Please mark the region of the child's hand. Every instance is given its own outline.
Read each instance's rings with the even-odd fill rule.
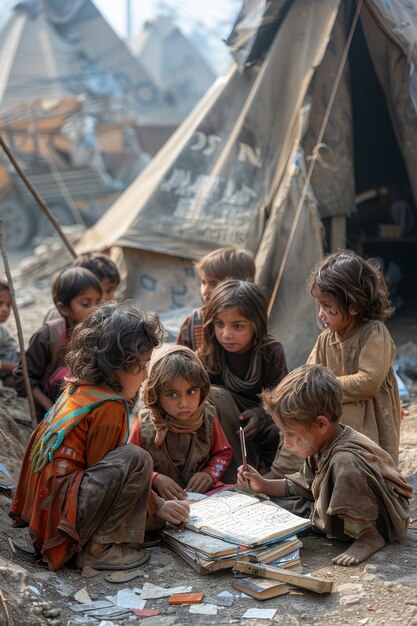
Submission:
[[[186,491],[189,491],[199,493],[204,493],[212,487],[215,482],[213,478],[208,472],[202,471],[197,473],[193,475],[186,487]]]
[[[177,500],[170,500],[164,502],[156,515],[156,517],[162,520],[170,523],[176,525],[187,522],[189,518],[189,513],[190,509],[188,504],[185,502],[181,502]]]
[[[158,474],[153,481],[153,487],[161,497],[162,497],[166,500],[181,500],[186,498],[186,494],[184,490],[171,478],[167,476],[162,474]]]
[[[250,487],[253,491],[260,492],[264,492],[264,480],[260,474],[250,465],[246,465],[246,471],[244,471],[243,465],[238,468],[237,481],[238,484],[243,487]]]
[[[241,422],[246,422],[245,426],[243,426],[244,433],[247,440],[252,440],[256,434],[258,430],[259,422],[259,416],[255,413],[250,412],[252,411],[245,411],[239,418]],[[238,430],[237,433],[238,436]]]

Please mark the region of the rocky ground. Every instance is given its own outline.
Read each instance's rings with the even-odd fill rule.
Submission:
[[[349,569],[331,565],[331,558],[342,551],[344,545],[312,534],[302,537],[301,558],[305,572],[328,578],[334,582],[333,593],[323,596],[295,589],[289,594],[262,602],[237,596],[231,607],[219,607],[216,616],[197,615],[189,612],[189,606],[169,606],[166,598],[146,601],[146,609],[160,609],[160,615],[145,618],[147,626],[154,626],[211,623],[221,624],[240,623],[249,625],[273,623],[294,626],[301,624],[359,624],[372,626],[386,624],[417,624],[417,514],[415,498],[412,504],[412,518],[407,538],[401,543],[388,545],[364,564]],[[128,619],[101,618],[93,619],[71,610],[70,605],[75,604],[74,594],[85,589],[92,600],[103,599],[121,589],[141,588],[145,582],[164,587],[192,586],[193,592],[201,591],[213,597],[223,591],[233,592],[231,571],[201,576],[167,548],[159,546],[152,548],[150,561],[139,569],[140,577],[129,583],[117,584],[106,582],[104,572],[88,579],[69,566],[58,572],[51,572],[35,563],[33,557],[20,548],[28,545],[26,531],[13,529],[7,514],[10,503],[8,495],[0,490],[0,626],[16,626],[24,623],[31,626],[87,624],[109,626],[113,623],[133,623],[144,618],[132,614]],[[17,398],[12,390],[0,389],[0,462],[5,464],[14,477],[18,477],[20,463],[31,429],[26,400]],[[39,325],[44,313],[50,305],[49,278],[37,279],[48,270],[30,262],[22,275],[16,277],[16,288],[26,340]],[[413,396],[402,425],[400,464],[402,471],[414,488],[417,484],[417,396]],[[274,618],[267,620],[241,618],[246,610],[253,608],[277,608]],[[37,280],[30,274],[36,270]]]

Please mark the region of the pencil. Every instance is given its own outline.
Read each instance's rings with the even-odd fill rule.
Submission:
[[[247,455],[246,450],[245,435],[244,431],[242,427],[240,427],[239,432],[241,450],[242,458],[243,470],[246,471],[248,470],[247,463]]]

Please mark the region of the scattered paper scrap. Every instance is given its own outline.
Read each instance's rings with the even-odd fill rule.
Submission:
[[[212,604],[219,606],[227,607],[231,607],[236,599],[233,597],[230,598],[225,596],[223,598],[219,595],[215,596],[204,596],[202,600],[203,603]]]
[[[114,623],[110,621],[106,620],[102,620],[99,624],[98,626],[114,626]]]
[[[276,608],[269,609],[251,608],[246,611],[246,613],[241,617],[244,618],[267,619],[272,620],[274,617],[277,610]]]
[[[132,609],[143,609],[146,603],[146,600],[143,600],[140,595],[141,590],[136,588],[134,589],[126,589],[118,590],[117,597],[117,601],[116,603],[118,607]]]
[[[82,588],[82,589],[75,593],[74,597],[78,602],[86,604],[92,602],[91,598],[85,588]]]
[[[192,590],[192,586],[183,586],[179,587],[165,588],[154,585],[151,583],[144,583],[141,593],[141,599],[145,600],[150,599],[155,599],[159,598],[168,597],[176,593],[190,593]]]
[[[218,607],[216,605],[212,604],[191,604],[188,612],[192,613],[206,615],[217,615],[217,611]]]
[[[97,600],[99,601],[94,601],[87,604],[70,604],[70,609],[77,613],[82,612],[86,613],[90,611],[108,607],[114,605],[114,602],[107,600]]]

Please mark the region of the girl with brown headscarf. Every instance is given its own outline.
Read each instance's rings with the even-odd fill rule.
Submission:
[[[146,449],[153,458],[154,466],[153,487],[158,494],[167,499],[186,498],[186,492],[208,493],[223,487],[220,478],[230,461],[232,454],[231,447],[221,427],[214,408],[207,399],[210,388],[209,378],[198,356],[191,350],[183,346],[166,344],[153,351],[149,367],[149,373],[144,388],[144,406],[133,428],[129,441]]]

